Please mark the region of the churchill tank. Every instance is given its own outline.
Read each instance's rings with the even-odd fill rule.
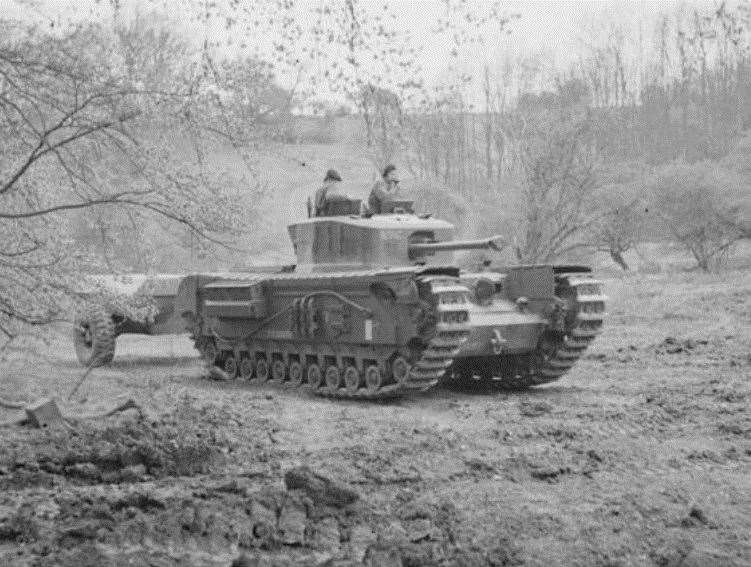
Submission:
[[[224,378],[307,389],[317,395],[340,398],[375,399],[426,391],[442,383],[465,384],[483,383],[500,388],[526,388],[556,380],[570,370],[602,328],[605,304],[599,283],[585,266],[534,265],[464,271],[455,264],[455,251],[476,249],[499,250],[505,245],[500,237],[457,241],[453,224],[426,214],[415,214],[411,201],[386,202],[380,214],[362,214],[360,200],[343,198],[330,205],[324,214],[291,224],[288,229],[297,264],[254,272],[252,266],[241,274],[191,274],[180,279],[175,300],[175,314],[179,314],[206,364]]]

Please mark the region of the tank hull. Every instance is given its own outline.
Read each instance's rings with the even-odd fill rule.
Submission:
[[[482,379],[502,387],[527,387],[558,379],[570,369],[600,329],[605,306],[596,281],[587,274],[557,275],[550,266],[521,269],[492,277],[495,287],[490,297],[477,297],[477,282],[489,274],[461,274],[453,267],[424,269],[416,268],[319,273],[247,274],[229,279],[204,274],[186,277],[181,284],[174,309],[184,317],[197,347],[216,373],[227,379],[243,379],[253,383],[275,383],[307,388],[318,395],[347,398],[379,398],[426,390],[442,382],[475,382]]]

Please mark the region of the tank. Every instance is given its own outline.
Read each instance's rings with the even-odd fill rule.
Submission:
[[[572,367],[602,328],[605,299],[587,267],[540,265],[465,271],[455,265],[454,251],[472,249],[498,250],[504,245],[501,237],[457,241],[452,223],[413,212],[411,201],[392,202],[384,214],[362,215],[360,201],[341,199],[325,215],[290,224],[288,231],[298,264],[229,275],[195,274],[180,279],[173,311],[184,319],[195,345],[209,366],[216,367],[225,378],[306,388],[318,395],[341,398],[374,399],[425,391],[441,383],[483,383],[501,388],[526,388],[559,379]]]

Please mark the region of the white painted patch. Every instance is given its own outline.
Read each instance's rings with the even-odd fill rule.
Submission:
[[[373,323],[372,319],[366,319],[365,322],[365,339],[369,341],[373,341]]]

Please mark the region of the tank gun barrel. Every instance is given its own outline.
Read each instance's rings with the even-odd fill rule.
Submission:
[[[456,240],[440,242],[430,242],[410,244],[408,247],[410,253],[417,254],[445,251],[483,249],[489,249],[499,251],[505,246],[506,242],[501,236],[497,235],[489,238],[470,240]]]

